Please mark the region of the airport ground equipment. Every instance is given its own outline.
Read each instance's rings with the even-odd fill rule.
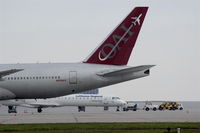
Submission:
[[[180,104],[178,108],[179,110],[183,110],[183,106],[180,102],[179,104]]]
[[[124,108],[123,106],[123,111],[127,111],[132,110],[133,111],[137,111],[137,104],[127,103],[127,104]]]
[[[177,102],[171,101],[166,101],[168,102],[164,102],[159,106],[159,110],[183,110],[183,108],[182,104],[181,104]]]
[[[8,106],[8,113],[17,113],[17,111],[16,106]]]
[[[78,112],[82,112],[81,111],[85,112],[85,106],[78,106]]]
[[[159,105],[152,104],[152,102],[148,101],[145,102],[145,107],[144,105],[143,110],[149,111],[150,110],[156,111],[158,109]]]

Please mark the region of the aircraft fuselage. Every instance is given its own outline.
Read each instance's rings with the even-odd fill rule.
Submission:
[[[21,98],[19,99],[36,98],[47,98],[60,96],[70,94],[76,93],[92,89],[98,88],[117,83],[137,78],[146,76],[149,74],[144,74],[143,72],[133,73],[128,74],[124,75],[105,77],[96,74],[102,71],[106,71],[116,70],[129,67],[125,66],[103,65],[81,63],[72,63],[74,64],[60,63],[44,63],[40,64],[22,64],[4,65],[0,65],[0,70],[17,69],[24,69],[22,71],[3,77],[0,83],[0,90],[5,89],[14,94],[12,96],[9,92],[6,97],[0,97],[0,99]]]

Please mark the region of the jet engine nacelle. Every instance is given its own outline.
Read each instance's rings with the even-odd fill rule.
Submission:
[[[1,88],[0,89],[0,100],[3,100],[12,99],[16,97],[14,93],[13,93],[8,90]]]

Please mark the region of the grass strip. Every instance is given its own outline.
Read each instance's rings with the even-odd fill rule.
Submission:
[[[200,130],[200,122],[177,122],[179,123],[171,122],[151,123],[150,122],[144,123],[136,122],[138,123],[65,123],[47,124],[4,124],[6,125],[2,124],[0,126],[0,132],[4,132],[21,131],[48,131],[52,130],[56,131],[61,130],[88,130],[127,130],[125,131],[133,130],[151,130],[160,129],[160,130],[169,128],[174,129],[178,128],[185,129],[196,129]]]

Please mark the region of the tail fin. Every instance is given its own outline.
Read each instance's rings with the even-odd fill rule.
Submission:
[[[96,50],[83,62],[85,63],[102,64],[113,65],[126,65],[129,59],[131,53],[134,46],[140,30],[142,26],[148,7],[137,7],[133,9],[133,10],[122,22],[108,37]]]

